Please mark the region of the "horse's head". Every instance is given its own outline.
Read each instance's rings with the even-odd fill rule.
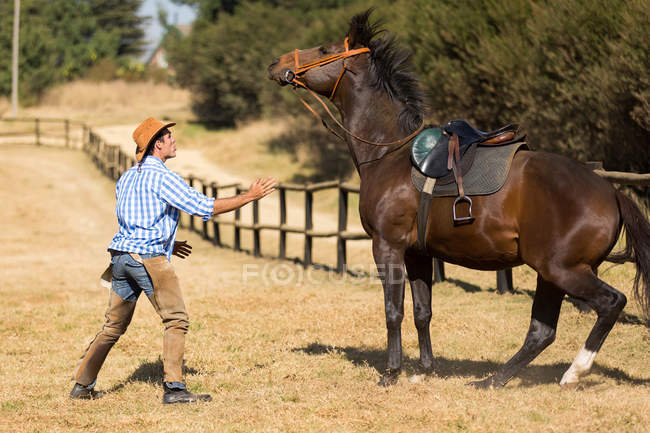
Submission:
[[[367,57],[370,52],[369,44],[371,39],[375,34],[375,29],[367,23],[371,10],[352,18],[347,37],[341,41],[328,43],[312,48],[301,50],[296,49],[277,58],[268,68],[268,77],[282,85],[292,84],[290,85],[307,87],[325,96],[333,97],[346,70],[354,72],[357,65],[363,63],[367,65]]]
[[[384,101],[395,108],[401,131],[413,132],[422,124],[426,106],[423,93],[417,82],[417,78],[411,71],[410,52],[399,47],[395,38],[385,35],[380,22],[371,23],[370,18],[372,9],[352,17],[346,39],[303,50],[296,50],[285,54],[276,59],[268,68],[268,77],[282,85],[290,84],[297,87],[306,87],[331,99],[337,94],[339,99],[351,94],[336,89],[343,89],[353,77],[360,77],[354,84],[376,92],[373,96],[354,99],[357,105],[370,104],[376,105],[378,100],[377,95],[385,95]]]

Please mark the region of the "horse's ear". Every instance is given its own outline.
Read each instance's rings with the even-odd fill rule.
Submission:
[[[350,22],[348,33],[350,47],[360,46],[367,47],[370,43],[371,40],[377,32],[376,28],[378,24],[372,25],[370,22],[370,16],[375,8],[370,8],[364,12],[353,16]]]

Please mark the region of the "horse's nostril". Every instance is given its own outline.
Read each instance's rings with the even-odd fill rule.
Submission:
[[[277,58],[270,64],[269,68],[271,68],[278,64],[280,60],[281,59]]]

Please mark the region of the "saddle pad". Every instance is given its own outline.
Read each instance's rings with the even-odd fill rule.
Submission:
[[[504,185],[514,154],[520,149],[527,149],[526,142],[517,142],[501,146],[478,146],[471,170],[463,175],[463,183],[466,196],[494,194]],[[457,196],[458,192],[456,182],[443,185],[436,183],[432,193],[433,197]],[[427,178],[415,167],[411,168],[411,177],[412,181],[417,190],[421,192]]]

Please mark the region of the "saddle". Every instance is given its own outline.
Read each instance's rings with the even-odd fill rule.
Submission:
[[[452,174],[454,161],[458,165],[462,160],[463,164],[460,168],[460,172],[467,172],[471,166],[472,152],[465,159],[465,154],[475,145],[498,145],[513,140],[518,127],[516,124],[510,124],[496,130],[487,132],[477,130],[464,120],[458,119],[449,121],[441,127],[433,127],[425,129],[415,138],[411,150],[411,155],[414,166],[423,174],[428,177],[439,179]]]
[[[425,129],[415,138],[411,148],[411,157],[413,165],[419,172],[423,174],[426,180],[421,191],[418,213],[418,237],[421,245],[424,246],[424,233],[434,187],[438,185],[447,185],[456,183],[458,193],[453,205],[452,213],[454,225],[467,224],[473,222],[471,198],[465,195],[465,190],[463,184],[463,175],[469,172],[473,164],[476,153],[477,147],[501,146],[522,141],[525,137],[515,137],[518,128],[517,124],[509,124],[493,131],[482,131],[475,128],[466,121],[461,119],[455,119],[449,121],[440,127],[433,127]],[[469,208],[467,216],[457,216],[456,208],[460,202],[468,202]]]

